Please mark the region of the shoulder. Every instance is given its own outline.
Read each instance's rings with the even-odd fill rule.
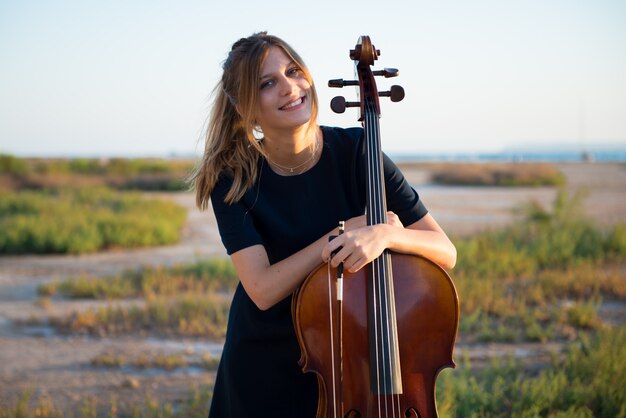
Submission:
[[[234,186],[235,181],[235,176],[231,168],[224,168],[219,174],[210,196],[212,201],[214,205],[219,204],[225,204],[226,206],[230,206],[233,204],[226,204],[226,197]],[[237,202],[241,201],[240,198]]]
[[[344,128],[338,127],[320,126],[326,139],[336,139],[344,141],[359,141],[363,138],[364,132],[363,127],[356,127]]]
[[[325,146],[336,152],[342,154],[346,153],[351,154],[359,154],[362,147],[364,132],[363,128],[359,127],[344,128],[336,127],[331,127],[321,126],[324,137]]]
[[[232,170],[228,169],[222,169],[219,173],[213,190],[214,192],[223,191],[224,189],[228,190],[231,186],[234,180],[234,176]]]

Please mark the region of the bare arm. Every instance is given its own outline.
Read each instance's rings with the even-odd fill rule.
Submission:
[[[316,241],[298,252],[275,264],[270,264],[266,250],[262,245],[255,245],[236,252],[230,255],[241,282],[247,293],[260,310],[268,309],[275,304],[286,297],[295,290],[309,273],[322,262],[320,254],[326,244],[331,233],[327,233]]]
[[[250,297],[259,309],[266,310],[293,292],[301,283],[310,272],[324,261],[320,255],[327,244],[331,235],[338,235],[338,228],[335,228],[308,246],[278,263],[270,264],[266,249],[261,245],[255,245],[236,252],[231,255],[231,259],[243,286]],[[352,231],[366,226],[366,219],[364,215],[347,220],[345,227],[345,231]],[[389,221],[399,223],[396,216],[390,212]]]

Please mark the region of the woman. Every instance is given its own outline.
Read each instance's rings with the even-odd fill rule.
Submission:
[[[399,252],[424,255],[445,268],[453,268],[456,258],[456,249],[387,156],[384,161],[389,217],[388,224],[367,226],[364,214],[365,192],[362,128],[342,129],[317,125],[317,97],[311,77],[300,56],[281,39],[261,32],[235,42],[223,67],[223,76],[216,89],[214,105],[208,127],[205,151],[201,164],[194,175],[197,205],[206,210],[211,199],[222,240],[240,278],[231,307],[226,339],[215,386],[209,417],[314,417],[317,407],[317,382],[313,373],[303,374],[297,363],[300,353],[291,318],[291,294],[314,268],[329,258],[334,249],[343,247],[329,260],[334,267],[343,261],[345,269],[354,273],[380,255],[385,248]],[[329,235],[336,235],[339,220],[347,220],[344,233],[329,243]]]

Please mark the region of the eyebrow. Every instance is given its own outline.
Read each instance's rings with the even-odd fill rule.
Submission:
[[[272,73],[268,73],[270,74],[266,74],[259,77],[259,80],[262,80],[273,77],[272,76]],[[290,67],[293,65],[298,65],[292,60],[291,60],[287,63],[286,67]]]

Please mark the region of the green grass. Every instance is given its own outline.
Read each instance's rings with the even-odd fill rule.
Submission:
[[[461,314],[460,333],[472,341],[542,341],[571,338],[572,332],[601,327],[596,311],[603,300],[626,300],[626,281],[623,273],[626,250],[626,228],[621,224],[607,230],[600,229],[579,214],[580,196],[569,197],[560,192],[551,211],[534,204],[526,207],[521,221],[510,227],[455,241],[459,256],[453,276],[461,302]]]
[[[62,332],[98,335],[110,335],[136,333],[162,335],[176,335],[222,339],[225,334],[229,305],[229,293],[233,291],[238,283],[238,278],[230,260],[225,258],[211,258],[191,264],[176,266],[169,268],[158,267],[124,272],[116,276],[104,278],[88,277],[84,276],[50,283],[39,286],[38,294],[45,299],[47,305],[54,304],[50,297],[56,295],[71,299],[101,299],[142,298],[145,303],[129,307],[111,306],[74,313],[66,317],[55,319],[50,323]]]
[[[129,405],[125,407],[118,404],[116,397],[106,400],[93,396],[82,399],[73,412],[59,409],[48,396],[43,395],[36,399],[32,399],[32,391],[25,391],[13,407],[0,410],[0,418],[125,418],[185,418],[206,417],[211,397],[212,389],[208,385],[197,389],[190,390],[188,397],[181,402],[174,404],[167,402],[161,402],[147,391],[144,402],[138,405]]]
[[[622,389],[626,378],[626,327],[603,330],[590,337],[584,335],[571,346],[563,358],[556,358],[551,366],[539,371],[527,369],[518,361],[511,358],[494,362],[491,366],[475,371],[468,360],[462,361],[457,370],[444,370],[438,379],[437,388],[438,410],[441,418],[522,418],[526,417],[575,418],[626,418],[626,392]],[[175,409],[172,404],[160,402],[147,395],[144,405],[135,405],[125,411],[120,410],[115,401],[104,401],[93,398],[82,399],[82,407],[76,418],[91,417],[206,417],[212,388],[206,387],[191,392],[188,399]],[[49,398],[43,397],[33,403],[28,392],[14,406],[0,411],[0,418],[60,417],[69,415],[57,409]]]
[[[0,175],[9,174],[19,175],[23,175],[28,172],[29,168],[25,160],[6,154],[0,154]]]
[[[456,371],[446,370],[440,375],[437,394],[440,416],[452,418],[507,417],[519,418],[526,417],[565,417],[574,418],[592,417],[605,418],[626,417],[626,393],[623,389],[626,381],[626,327],[603,330],[593,337],[582,335],[578,341],[570,346],[564,359],[554,361],[552,366],[537,372],[527,369],[518,361],[511,359],[497,362],[491,366],[477,371],[472,370],[471,365],[465,360]]]
[[[109,353],[103,353],[91,359],[91,364],[97,367],[110,368],[120,368],[124,366],[131,366],[143,369],[155,369],[172,370],[191,366],[203,368],[209,370],[216,370],[218,365],[219,359],[214,357],[207,353],[204,354],[199,361],[191,362],[188,360],[186,355],[179,353],[169,354],[155,353],[143,353],[133,358],[128,358],[122,355]]]
[[[92,252],[104,249],[120,247],[124,248],[170,244],[179,241],[180,231],[186,219],[186,210],[172,202],[161,200],[144,198],[134,193],[122,193],[103,188],[69,189],[37,192],[31,191],[0,193],[0,254],[49,253],[67,253],[76,254]]]
[[[144,305],[127,307],[113,306],[76,312],[63,318],[52,318],[49,323],[64,333],[79,334],[87,334],[100,336],[125,334],[200,337],[216,340],[222,339],[225,335],[230,302],[225,297],[209,293],[188,293],[174,296],[149,298]]]
[[[136,271],[127,271],[112,277],[99,278],[86,276],[47,283],[38,287],[39,296],[49,296],[57,294],[69,299],[111,299],[177,295],[184,292],[203,293],[214,291],[232,291],[239,281],[230,259],[216,257],[198,261],[192,264],[175,266],[170,268],[158,267],[149,267]]]

